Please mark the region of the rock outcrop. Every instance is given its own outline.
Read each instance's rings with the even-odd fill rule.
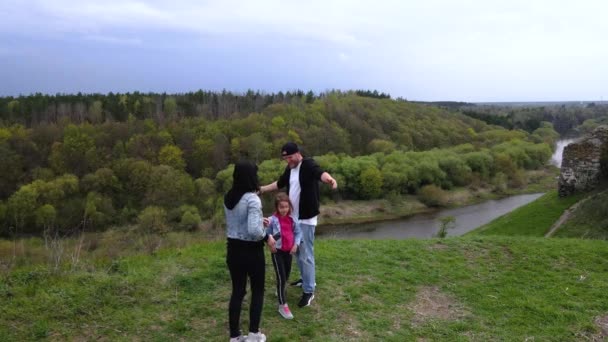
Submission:
[[[588,191],[594,188],[599,182],[601,175],[601,167],[600,162],[602,151],[608,147],[608,126],[603,125],[598,127],[589,135],[576,142],[569,145],[564,148],[560,173],[558,184],[558,192],[561,197],[566,196],[579,191]]]

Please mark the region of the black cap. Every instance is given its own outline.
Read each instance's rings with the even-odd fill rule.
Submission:
[[[289,142],[284,145],[283,146],[281,150],[281,156],[286,156],[291,155],[295,153],[299,152],[299,148],[298,148],[297,144],[296,144],[292,142]]]

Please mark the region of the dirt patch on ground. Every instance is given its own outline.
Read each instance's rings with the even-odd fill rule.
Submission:
[[[480,262],[485,262],[489,260],[490,256],[490,250],[484,246],[478,245],[469,245],[465,246],[461,249],[464,257],[467,261],[468,266],[472,267],[472,266],[476,265]]]
[[[510,248],[506,246],[502,246],[503,255],[507,261],[512,261],[513,259],[513,253]]]
[[[438,287],[422,287],[419,290],[413,303],[410,304],[409,309],[413,312],[414,316],[412,322],[415,325],[423,324],[429,320],[436,319],[450,321],[462,319],[470,313],[457,300],[446,294],[441,292]]]
[[[360,327],[358,321],[352,317],[348,315],[343,313],[338,318],[339,325],[343,328],[339,330],[341,331],[339,336],[331,336],[341,340],[359,341],[363,339],[368,339],[369,337]]]
[[[594,341],[604,341],[608,336],[608,315],[606,315],[602,317],[598,317],[595,321],[596,326],[600,329],[600,333],[599,334],[594,336]]]
[[[608,314],[603,316],[597,317],[594,321],[595,326],[599,329],[599,332],[594,334],[589,331],[585,331],[576,333],[575,336],[577,340],[581,340],[597,342],[608,341]]]

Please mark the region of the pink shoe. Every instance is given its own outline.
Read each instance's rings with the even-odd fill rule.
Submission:
[[[278,310],[278,311],[283,318],[288,319],[292,319],[294,318],[287,304],[283,304],[285,305],[279,305]]]

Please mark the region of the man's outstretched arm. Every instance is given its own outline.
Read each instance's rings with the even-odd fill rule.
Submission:
[[[324,183],[331,185],[332,189],[336,189],[338,186],[337,181],[328,173],[327,172],[323,172],[323,173],[321,176],[321,181]]]
[[[262,193],[274,191],[278,190],[278,186],[276,181],[272,183],[267,185],[265,185],[260,187],[260,192],[262,195]]]

